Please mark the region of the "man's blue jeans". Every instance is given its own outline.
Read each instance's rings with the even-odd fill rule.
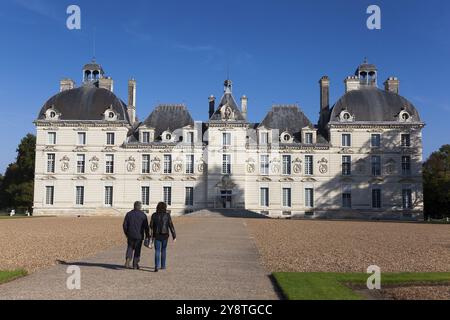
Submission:
[[[168,240],[156,240],[155,238],[155,244],[154,242],[155,248],[155,268],[160,269],[165,269],[166,267],[166,251],[168,243]]]

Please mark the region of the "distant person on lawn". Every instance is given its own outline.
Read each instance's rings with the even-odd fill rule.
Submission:
[[[127,238],[127,244],[126,259],[125,268],[131,268],[131,261],[133,261],[133,269],[139,269],[139,265],[143,239],[144,241],[144,235],[148,240],[150,236],[148,221],[146,214],[142,210],[142,202],[134,202],[134,210],[128,212],[124,220],[123,227],[124,232]]]
[[[152,234],[152,238],[154,242],[155,252],[155,272],[158,272],[158,269],[166,270],[166,252],[169,236],[169,230],[172,235],[174,242],[176,242],[176,234],[174,226],[170,215],[167,211],[167,206],[164,202],[160,202],[157,206],[156,212],[152,215],[150,223],[150,227]]]

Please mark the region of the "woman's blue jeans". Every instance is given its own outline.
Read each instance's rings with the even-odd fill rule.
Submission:
[[[155,244],[154,242],[155,248],[155,268],[160,269],[165,269],[166,267],[166,251],[168,243],[168,240],[156,240],[155,238]]]

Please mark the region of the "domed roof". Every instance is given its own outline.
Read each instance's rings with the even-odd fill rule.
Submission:
[[[159,105],[142,124],[155,129],[155,138],[159,138],[163,132],[167,130],[171,132],[183,128],[187,126],[194,126],[194,121],[191,116],[187,108],[183,105]]]
[[[47,110],[53,108],[59,112],[61,120],[103,120],[104,118],[103,114],[106,110],[111,108],[116,113],[118,121],[124,121],[129,122],[126,104],[122,101],[109,90],[97,87],[93,85],[89,85],[70,90],[63,91],[55,95],[46,102],[40,111],[38,119],[44,119]]]
[[[396,121],[398,116],[403,111],[407,111],[412,118],[412,121],[421,121],[417,109],[405,98],[395,93],[381,90],[375,87],[361,88],[363,89],[349,91],[339,99],[332,109],[331,114],[330,121],[338,121],[342,111],[346,110],[354,117],[354,121],[373,122],[392,121]]]

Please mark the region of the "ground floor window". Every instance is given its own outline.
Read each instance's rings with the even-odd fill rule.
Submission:
[[[305,188],[305,207],[309,208],[313,208],[314,206],[314,192],[313,188]]]
[[[166,205],[170,206],[172,203],[172,188],[170,187],[164,187],[163,190],[163,200],[166,204]]]
[[[381,208],[381,189],[372,189],[372,208],[377,209]]]
[[[185,205],[188,206],[193,206],[194,204],[194,188],[192,187],[186,187],[185,190]]]
[[[405,209],[412,209],[412,190],[410,189],[403,189],[402,192],[402,208]]]
[[[269,188],[261,188],[260,191],[260,205],[263,207],[269,207]]]
[[[283,199],[283,207],[291,207],[292,203],[291,194],[291,188],[283,188],[282,201]]]
[[[113,204],[113,188],[112,186],[109,186],[105,187],[105,205],[108,206],[112,206]]]
[[[150,204],[150,187],[146,186],[142,187],[141,188],[141,194],[142,204],[146,206],[149,206]]]
[[[54,186],[46,186],[46,205],[53,205],[54,203]]]
[[[76,205],[84,205],[84,186],[77,186],[76,189]]]

